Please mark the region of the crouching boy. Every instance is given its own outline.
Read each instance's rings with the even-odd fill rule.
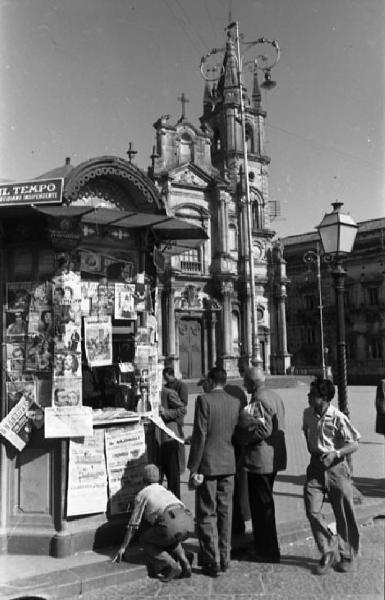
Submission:
[[[174,494],[159,484],[160,476],[159,471],[156,465],[151,464],[144,467],[144,473],[143,480],[146,485],[136,496],[133,510],[122,545],[113,559],[113,562],[120,562],[130,541],[141,525],[139,536],[139,543],[142,547],[147,560],[149,570],[153,575],[158,574],[160,579],[166,582],[178,577],[191,577],[191,565],[181,544],[194,530],[194,520],[192,514]]]

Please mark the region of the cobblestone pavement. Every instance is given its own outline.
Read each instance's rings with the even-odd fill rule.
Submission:
[[[145,578],[129,584],[110,586],[99,591],[94,591],[82,596],[82,600],[119,600],[123,599],[138,600],[206,600],[342,600],[384,600],[384,519],[376,519],[360,527],[362,543],[361,555],[357,559],[354,571],[349,574],[341,574],[332,570],[322,577],[314,576],[310,571],[319,559],[312,539],[282,546],[282,563],[278,565],[271,565],[242,561],[232,561],[230,570],[214,579],[202,575],[199,568],[194,567],[192,579],[179,580],[163,583],[155,579]]]

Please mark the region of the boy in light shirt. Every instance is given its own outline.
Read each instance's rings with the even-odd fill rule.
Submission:
[[[353,560],[359,549],[359,533],[354,513],[351,473],[346,457],[357,450],[360,434],[352,425],[347,416],[330,404],[335,392],[335,387],[330,380],[319,377],[310,384],[309,407],[304,410],[303,419],[303,429],[311,459],[307,470],[304,491],[305,508],[316,544],[321,554],[320,562],[313,571],[315,575],[324,575],[334,564],[336,570],[345,573],[351,571]],[[323,502],[327,494],[335,516],[338,544],[338,553],[334,543],[334,538],[322,513]]]

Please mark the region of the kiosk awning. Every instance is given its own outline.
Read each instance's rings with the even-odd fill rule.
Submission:
[[[79,218],[80,222],[119,227],[130,229],[143,228],[150,228],[154,233],[157,240],[166,246],[166,251],[173,254],[177,254],[189,249],[198,247],[208,236],[204,229],[194,224],[172,216],[134,211],[125,211],[116,209],[98,208],[87,206],[52,206],[50,207],[33,207],[37,212],[55,218]]]

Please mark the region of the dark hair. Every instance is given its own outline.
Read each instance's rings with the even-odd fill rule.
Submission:
[[[209,371],[208,375],[208,379],[212,380],[215,385],[219,385],[224,386],[226,383],[227,379],[227,375],[226,370],[220,367],[214,367]]]
[[[311,382],[310,386],[311,390],[312,388],[323,398],[329,402],[332,400],[335,394],[335,387],[333,383],[329,379],[325,379],[319,375],[316,379]]]
[[[163,376],[168,375],[173,377],[175,374],[174,369],[171,367],[167,367],[163,369]]]

